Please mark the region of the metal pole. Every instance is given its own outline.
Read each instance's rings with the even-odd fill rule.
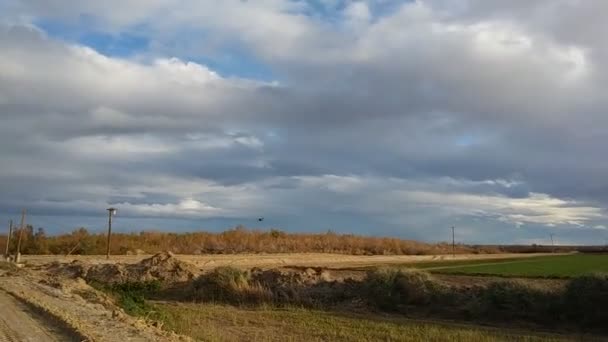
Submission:
[[[25,223],[25,219],[26,211],[24,208],[22,211],[22,214],[20,228],[19,234],[17,247],[16,262],[19,263],[21,258],[21,255],[20,250],[23,233]]]
[[[5,257],[9,257],[10,240],[12,235],[13,223],[12,218],[9,222],[9,231],[6,242]]]
[[[455,231],[454,233],[455,228],[456,227],[452,226],[452,250],[453,258],[455,258]]]
[[[108,229],[107,244],[106,259],[109,259],[110,257],[110,247],[111,237],[112,219],[112,209],[108,209],[109,218],[108,219]]]

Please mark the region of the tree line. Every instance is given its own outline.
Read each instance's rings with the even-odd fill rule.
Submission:
[[[251,230],[241,226],[218,233],[206,232],[177,233],[153,231],[143,231],[135,233],[112,233],[111,255],[147,253],[156,253],[162,251],[169,251],[179,254],[224,254],[247,253],[302,253],[311,252],[362,255],[423,255],[448,254],[452,252],[452,246],[448,243],[432,244],[395,238],[361,236],[350,234],[338,234],[331,231],[324,233],[288,233],[277,229],[265,230]],[[54,235],[47,235],[43,228],[34,229],[30,224],[22,231],[21,254],[51,254],[98,255],[105,254],[107,234],[101,233],[91,233],[85,228],[79,228],[68,234]],[[480,253],[496,252],[496,250],[484,250],[480,248],[458,244],[455,253]],[[10,250],[13,255],[16,251],[20,230],[15,229],[10,244]],[[0,236],[0,245],[4,250],[6,235]]]

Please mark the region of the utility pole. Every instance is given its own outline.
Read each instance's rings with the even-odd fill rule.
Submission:
[[[452,250],[453,258],[455,258],[455,228],[456,227],[452,226]]]
[[[19,235],[18,240],[16,258],[14,262],[19,263],[21,259],[21,255],[20,250],[23,233],[25,222],[26,210],[24,209],[23,208],[22,213],[20,227]]]
[[[116,215],[117,209],[111,207],[107,209],[108,213],[108,229],[107,244],[106,259],[109,259],[110,255],[110,248],[111,236],[112,220],[112,216]]]
[[[13,223],[12,218],[9,222],[9,231],[6,242],[5,257],[8,258],[9,256],[9,249],[11,237],[12,235]]]

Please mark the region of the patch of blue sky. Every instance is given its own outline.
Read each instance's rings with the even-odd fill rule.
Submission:
[[[416,0],[385,0],[383,1],[367,1],[371,14],[372,12],[373,19],[377,19],[391,15],[398,11],[401,7],[407,4],[411,4],[416,2]]]
[[[325,21],[336,21],[340,19],[343,11],[348,4],[349,1],[341,0],[307,0],[306,5],[302,13],[307,16],[319,19]]]
[[[144,52],[147,50],[149,43],[149,39],[145,37],[134,35],[127,33],[121,33],[116,35],[98,32],[90,32],[84,34],[79,38],[78,43],[91,47],[103,54],[108,56],[127,57]]]
[[[68,23],[48,20],[39,20],[34,24],[51,37],[72,43],[80,44],[94,49],[100,53],[110,57],[126,58],[139,55],[144,55],[161,51],[163,55],[157,57],[176,57],[186,61],[190,61],[204,65],[208,67],[224,77],[232,77],[250,79],[266,82],[276,81],[277,78],[272,69],[243,48],[232,44],[220,46],[207,50],[193,52],[188,48],[195,36],[205,44],[205,35],[189,33],[184,36],[191,37],[181,47],[178,39],[172,42],[177,46],[166,46],[156,51],[150,51],[152,43],[145,33],[150,31],[143,27],[134,27],[122,32],[109,33],[96,30],[94,26],[86,26],[87,17],[80,20],[74,21]]]
[[[224,77],[230,77],[247,79],[267,82],[280,81],[275,73],[270,67],[247,52],[239,49],[236,50],[228,49],[212,55],[202,56],[190,56],[183,59],[204,65]]]
[[[302,13],[307,16],[331,23],[340,23],[344,16],[344,11],[347,7],[357,1],[347,0],[305,0],[306,5]],[[372,21],[392,14],[402,6],[409,3],[414,3],[415,0],[370,0],[366,1],[360,1],[366,3],[372,16]]]
[[[65,22],[46,20],[39,20],[33,23],[51,37],[69,42],[76,43],[90,47],[107,56],[122,57],[127,57],[139,54],[144,52],[148,49],[149,39],[143,35],[138,35],[136,29],[122,32],[110,33],[100,31],[95,29],[94,19],[87,16],[81,16],[80,20],[69,22]]]

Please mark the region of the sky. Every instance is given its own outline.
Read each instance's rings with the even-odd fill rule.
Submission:
[[[108,206],[119,208],[113,224],[116,230],[219,231],[241,224],[258,229],[277,228],[292,232],[334,232],[396,237],[434,242],[451,240],[451,227],[456,226],[456,240],[465,243],[550,243],[550,233],[560,244],[604,244],[608,236],[608,161],[605,150],[608,139],[608,42],[605,38],[608,2],[599,0],[534,0],[498,1],[476,0],[132,0],[76,1],[0,0],[0,223],[19,219],[22,208],[28,209],[27,222],[53,233],[65,233],[81,226],[100,232],[105,229]]]

